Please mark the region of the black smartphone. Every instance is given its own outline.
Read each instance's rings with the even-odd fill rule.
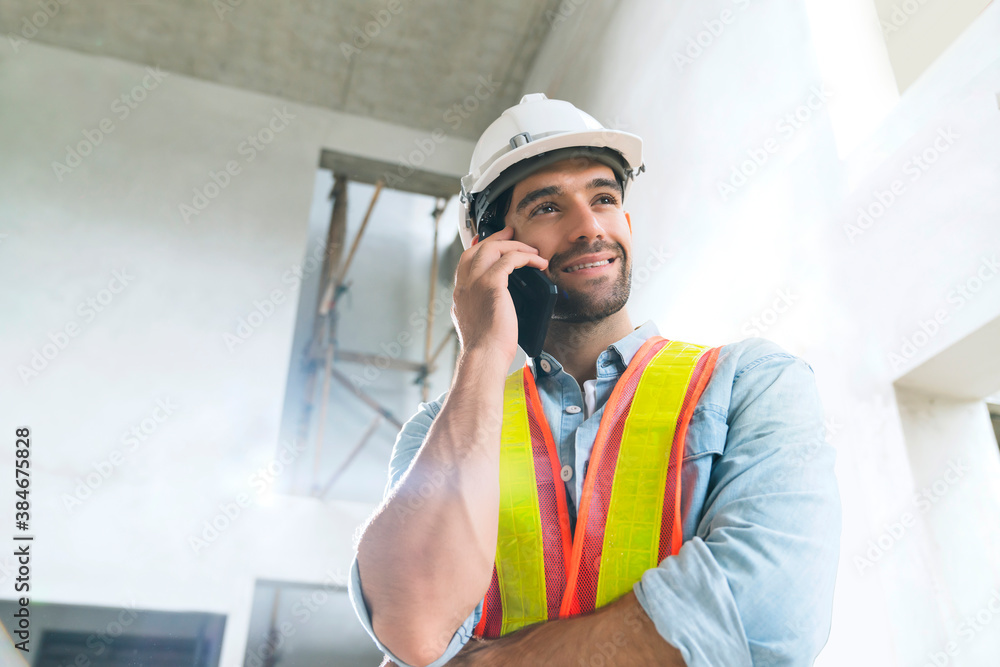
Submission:
[[[529,357],[536,357],[541,353],[558,294],[557,286],[539,269],[525,266],[516,269],[508,276],[508,288],[514,305],[518,323],[518,344]],[[484,228],[480,232],[480,240],[485,239],[491,232]]]
[[[534,267],[521,267],[512,271],[508,279],[508,287],[514,305],[518,323],[518,344],[529,357],[536,357],[541,353],[558,294],[557,286],[540,270]]]

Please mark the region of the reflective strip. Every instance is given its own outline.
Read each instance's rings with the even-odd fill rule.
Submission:
[[[660,550],[657,561],[660,562],[669,555],[678,554],[683,540],[683,529],[680,508],[682,503],[680,470],[683,461],[687,430],[695,408],[714,371],[721,348],[717,347],[710,349],[699,357],[694,369],[694,376],[688,386],[688,391],[678,419],[678,427],[674,437],[674,446],[671,452],[668,479],[676,479],[673,498],[667,492],[664,496],[664,506]],[[668,519],[672,525],[672,529],[668,529]],[[665,537],[670,534],[670,541]]]
[[[541,520],[525,394],[524,380],[521,371],[509,375],[505,384],[504,407],[499,464],[500,498],[498,536],[495,566],[497,573],[503,613],[501,636],[530,624],[548,620]]]
[[[643,371],[631,403],[618,453],[602,548],[595,608],[608,604],[628,592],[647,570],[657,566],[660,546],[664,493],[673,494],[680,480],[668,480],[670,457],[679,418],[697,362],[707,348],[670,340],[659,350]]]
[[[617,452],[611,456],[604,455],[607,449],[617,450],[618,441],[611,437],[613,430],[626,406],[631,402],[632,394],[627,387],[638,385],[632,382],[633,375],[640,374],[650,355],[651,348],[665,339],[655,336],[645,341],[615,385],[606,403],[592,450],[585,478],[572,548],[571,565],[567,577],[567,584],[559,616],[563,618],[593,609],[591,600],[585,600],[582,605],[578,592],[581,586],[581,579],[590,580],[595,571],[599,571],[600,555],[594,551],[603,548],[603,535],[597,535],[594,531],[602,531],[606,519],[600,506],[601,495],[597,481],[607,467],[613,468],[613,459],[617,458]],[[588,590],[593,591],[596,600],[595,582],[591,581]]]
[[[566,583],[566,573],[569,567],[571,542],[570,525],[566,494],[561,472],[558,455],[537,389],[527,363],[523,368],[524,385],[526,390],[529,426],[532,430],[532,436],[539,507],[545,527],[543,531],[543,542],[547,597],[548,619],[558,618],[562,598]],[[552,523],[552,516],[557,517],[557,525]]]

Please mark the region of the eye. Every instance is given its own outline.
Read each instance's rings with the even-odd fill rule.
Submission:
[[[618,199],[614,195],[605,193],[600,195],[595,199],[595,203],[600,203],[614,206],[618,204]]]
[[[555,211],[555,205],[550,202],[547,202],[540,205],[533,209],[529,215],[529,217],[533,217],[538,214],[541,214]]]

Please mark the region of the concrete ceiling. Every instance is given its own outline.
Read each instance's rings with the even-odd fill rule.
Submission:
[[[485,0],[104,0],[94,3],[71,0],[0,0],[0,33],[26,37],[37,27],[33,41],[155,66],[171,72],[428,131],[439,128],[457,137],[475,139],[505,108],[517,102],[535,57],[547,34],[559,1],[506,0],[502,3]],[[478,92],[486,100],[470,99],[468,107],[478,107],[466,117],[447,115],[452,107]],[[482,81],[498,82],[489,94]],[[49,4],[51,17],[42,14],[42,4]]]

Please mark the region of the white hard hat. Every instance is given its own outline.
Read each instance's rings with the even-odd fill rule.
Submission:
[[[477,233],[482,214],[497,197],[528,175],[554,162],[576,156],[585,155],[610,166],[622,184],[624,198],[631,180],[643,170],[641,138],[633,134],[605,128],[594,118],[566,101],[549,99],[542,93],[524,95],[518,105],[509,108],[485,130],[474,149],[469,174],[461,179],[459,232],[464,248],[468,249]]]

